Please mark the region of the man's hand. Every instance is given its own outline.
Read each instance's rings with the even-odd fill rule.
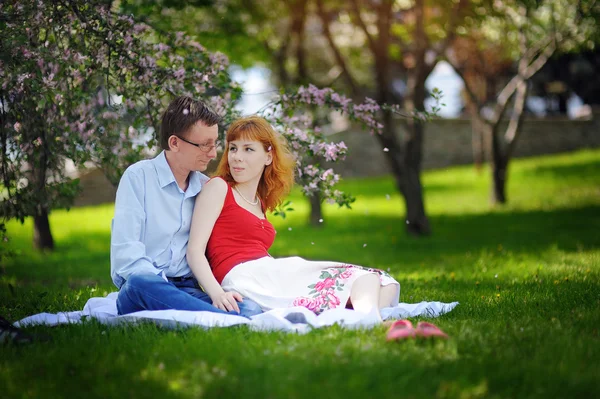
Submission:
[[[238,313],[240,313],[239,307],[236,302],[242,302],[243,300],[242,296],[236,292],[232,291],[230,292],[224,292],[215,298],[211,298],[214,306],[222,310],[229,311],[235,310]]]

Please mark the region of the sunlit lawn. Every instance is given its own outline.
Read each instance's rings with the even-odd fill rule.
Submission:
[[[307,227],[307,202],[296,192],[292,197],[295,210],[285,219],[273,218],[279,235],[271,252],[276,256],[299,255],[313,259],[341,260],[389,270],[402,284],[402,302],[433,300],[461,302],[456,309],[434,321],[452,336],[447,342],[385,342],[383,328],[350,332],[335,326],[304,335],[250,332],[247,328],[164,330],[154,326],[108,327],[92,322],[74,326],[36,327],[29,331],[50,335],[53,340],[22,347],[0,346],[0,397],[134,396],[138,397],[260,397],[594,397],[600,395],[600,286],[600,150],[514,161],[510,168],[507,207],[489,207],[489,172],[468,166],[424,173],[424,186],[433,235],[427,238],[408,237],[404,231],[404,207],[391,178],[364,179],[345,182],[344,189],[358,196],[352,211],[327,205],[322,228]],[[51,222],[58,250],[49,255],[39,255],[31,250],[31,224],[9,224],[10,246],[17,254],[0,269],[0,314],[13,321],[34,313],[80,310],[88,298],[114,291],[109,275],[109,246],[112,205],[96,207],[53,212]]]

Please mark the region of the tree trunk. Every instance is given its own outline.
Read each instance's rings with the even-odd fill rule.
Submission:
[[[49,250],[50,251],[54,249],[54,243],[50,227],[48,215],[48,210],[44,208],[40,209],[38,214],[33,217],[34,221],[34,234],[33,239],[35,248],[39,250],[45,251]]]
[[[320,194],[317,192],[310,196],[309,195],[310,207],[310,224],[314,227],[321,227],[323,224],[322,206],[321,208],[322,203]]]
[[[42,137],[42,144],[40,153],[37,162],[30,162],[29,165],[31,172],[29,183],[35,187],[38,194],[36,198],[37,202],[34,208],[33,214],[34,226],[33,243],[35,248],[41,251],[52,251],[54,248],[54,243],[50,227],[48,215],[49,215],[48,194],[46,190],[46,186],[47,182],[46,178],[48,166],[48,151],[45,134]]]
[[[485,158],[485,151],[484,146],[483,133],[481,123],[477,116],[478,112],[477,107],[473,104],[469,104],[469,113],[471,117],[472,137],[472,146],[473,160],[475,168],[479,173],[482,168]]]
[[[314,227],[319,227],[323,225],[322,200],[321,194],[317,191],[308,197],[310,208],[309,223]],[[312,157],[307,159],[307,163],[312,164],[321,164],[323,161],[323,159],[316,157]],[[314,109],[313,112],[317,112]],[[316,127],[316,124],[312,127]]]
[[[404,144],[405,154],[404,152],[405,174],[403,181],[407,213],[406,221],[408,233],[417,235],[427,235],[431,233],[429,222],[426,216],[423,196],[422,185],[420,177],[422,155],[423,139],[423,124],[419,121],[414,119],[408,121],[409,131],[405,137]]]
[[[395,122],[392,113],[386,110],[383,114],[383,123],[384,127],[382,133],[376,136],[383,148],[387,148],[386,157],[396,181],[396,185],[404,197],[406,208],[406,228],[409,233],[415,235],[425,235],[430,233],[430,227],[425,212],[420,176],[422,141],[422,125],[413,119],[409,120],[408,124],[409,128],[405,136],[403,149],[398,140],[396,134]],[[372,44],[374,50],[377,97],[379,103],[388,103],[392,101],[389,52],[389,45],[391,41],[391,15],[392,1],[384,1],[378,9],[378,18],[377,22],[379,35],[377,41]]]
[[[501,136],[498,131],[499,129],[499,119],[492,128],[492,166],[493,187],[492,200],[492,204],[504,204],[507,202],[506,189],[506,183],[508,175],[508,166],[518,138],[523,121],[525,104],[528,92],[528,86],[526,81],[522,81],[517,84],[516,91],[516,95],[510,120],[505,134]]]
[[[502,160],[497,160],[499,161],[494,162],[492,166],[493,183],[492,202],[494,204],[506,204],[506,185],[507,167],[507,163]]]
[[[472,146],[473,160],[475,168],[479,173],[482,168],[484,161],[484,156],[483,139],[481,134],[481,130],[476,119],[472,118],[471,122],[472,128]]]
[[[403,191],[406,202],[407,215],[406,226],[408,232],[415,235],[430,235],[430,225],[425,213],[422,185],[420,177],[423,149],[424,125],[422,121],[414,117],[406,121],[406,133],[404,137],[404,168]],[[425,62],[425,56],[426,40],[424,36],[424,28],[422,24],[423,19],[424,5],[422,1],[417,1],[417,17],[416,42],[420,44],[420,50],[416,52],[416,64],[414,68],[408,70],[407,87],[405,102],[405,107],[408,112],[424,112],[425,90],[425,82],[433,67]]]
[[[492,175],[492,182],[491,203],[495,205],[498,204],[506,204],[506,183],[508,160],[507,156],[503,152],[501,140],[497,133],[498,125],[494,126],[488,126],[488,132],[489,138],[488,142],[491,147],[490,150],[490,163]]]
[[[290,29],[291,36],[296,38],[295,43],[296,49],[295,54],[297,66],[297,73],[293,83],[296,85],[304,85],[310,82],[306,65],[306,51],[304,47],[304,38],[307,10],[306,8],[307,4],[307,0],[296,0],[289,3],[290,11],[292,18]],[[323,224],[322,205],[322,199],[319,192],[315,192],[312,196],[308,196],[310,208],[309,223],[314,227],[319,227]],[[316,107],[311,110],[315,119],[312,127],[314,128],[318,125],[317,116],[318,110]],[[282,64],[280,68],[284,69],[286,65]],[[317,163],[314,159],[309,163]]]
[[[394,121],[392,114],[388,111],[384,111],[383,114],[384,127],[382,133],[376,136],[382,147],[389,149],[386,153],[386,159],[394,177],[398,189],[402,194],[405,202],[406,210],[406,229],[410,234],[419,235],[425,235],[430,233],[430,227],[429,222],[425,214],[422,189],[420,178],[420,148],[422,144],[421,140],[405,140],[404,155],[402,152],[401,147],[395,134]]]

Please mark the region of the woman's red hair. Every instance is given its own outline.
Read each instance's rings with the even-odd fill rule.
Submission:
[[[264,150],[272,154],[272,161],[270,165],[265,166],[262,177],[258,185],[257,192],[263,203],[265,210],[273,211],[277,206],[281,204],[290,191],[294,183],[294,170],[296,162],[289,149],[286,140],[279,134],[272,127],[263,117],[251,116],[236,120],[230,125],[226,134],[226,143],[225,150],[215,173],[234,187],[236,183],[231,174],[228,159],[229,148],[228,143],[237,140],[251,140],[260,142],[263,146]]]

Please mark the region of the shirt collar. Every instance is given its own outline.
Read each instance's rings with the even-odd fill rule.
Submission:
[[[156,170],[158,177],[159,183],[162,188],[176,181],[173,173],[167,161],[164,149],[159,155],[152,160]]]
[[[186,191],[186,197],[190,197],[195,196],[200,192],[202,187],[210,178],[198,171],[193,171],[195,172],[191,172],[189,179],[189,183],[188,187]]]
[[[152,160],[158,175],[160,187],[163,188],[171,184],[176,182],[174,175],[167,161],[164,149],[159,155]],[[200,191],[203,184],[209,180],[207,176],[199,172],[192,172],[189,177],[189,183],[188,188],[186,191],[186,196],[196,196]]]

